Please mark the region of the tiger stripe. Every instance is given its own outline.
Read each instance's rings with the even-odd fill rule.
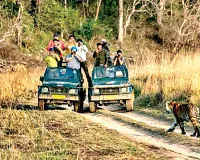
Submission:
[[[200,137],[200,133],[198,127],[198,123],[200,122],[199,109],[198,107],[190,103],[188,104],[182,104],[175,102],[166,102],[166,109],[168,112],[172,112],[175,118],[175,120],[171,126],[168,130],[168,132],[173,132],[173,131],[177,125],[179,125],[182,131],[182,134],[186,134],[184,127],[184,121],[188,121],[190,120],[193,126],[195,131],[194,132],[191,136],[195,136]]]

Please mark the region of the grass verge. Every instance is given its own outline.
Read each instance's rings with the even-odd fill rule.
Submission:
[[[145,145],[130,141],[128,138],[124,137],[114,130],[109,130],[87,120],[78,114],[71,111],[45,111],[45,112],[30,110],[25,111],[21,110],[1,109],[0,112],[0,159],[3,160],[8,159],[23,160],[30,159],[28,160],[37,159],[51,159],[55,160],[66,159],[112,159],[147,159],[152,160],[169,158],[170,156],[159,154],[157,153],[162,149],[154,149]]]

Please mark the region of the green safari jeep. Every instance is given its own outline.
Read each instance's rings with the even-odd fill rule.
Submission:
[[[132,84],[129,82],[128,71],[127,67],[125,66],[110,66],[106,68],[104,67],[94,67],[92,74],[93,87],[89,89],[88,95],[90,112],[96,112],[97,106],[99,104],[114,103],[118,103],[118,102],[125,105],[127,111],[132,111],[134,106],[133,101],[134,103],[134,92]]]
[[[76,112],[81,112],[83,109],[83,103],[85,99],[86,92],[84,88],[83,87],[83,82],[80,75],[80,71],[75,69],[72,69],[64,67],[57,67],[55,68],[46,68],[46,70],[44,74],[44,77],[40,77],[40,81],[42,82],[42,85],[38,87],[38,106],[39,106],[41,110],[45,110],[48,104],[64,104],[73,105]]]

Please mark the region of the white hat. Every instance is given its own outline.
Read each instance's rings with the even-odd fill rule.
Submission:
[[[103,42],[106,42],[106,40],[104,39],[100,40]]]

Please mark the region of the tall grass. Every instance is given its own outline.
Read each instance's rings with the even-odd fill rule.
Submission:
[[[167,100],[176,100],[190,102],[200,105],[200,55],[197,53],[178,54],[172,58],[170,54],[164,54],[159,55],[149,54],[141,60],[136,60],[134,65],[129,66],[129,74],[133,81],[135,87],[136,97],[137,95],[136,101],[143,105],[151,104],[152,105],[156,105]],[[21,99],[25,98],[29,99],[37,95],[37,87],[40,83],[39,80],[39,76],[44,74],[44,67],[37,67],[32,69],[24,70],[17,70],[16,72],[12,72],[0,74],[0,104],[11,105],[20,103]],[[85,80],[85,87],[87,87],[87,84]],[[91,73],[91,65],[89,68]],[[85,75],[83,79],[86,79]]]
[[[131,72],[130,73],[136,87],[136,92],[140,92],[137,94],[140,95],[138,98],[141,103],[143,97],[147,102],[155,104],[154,105],[166,100],[177,100],[191,102],[196,104],[200,104],[200,62],[200,55],[192,53],[190,54],[179,54],[172,58],[169,54],[163,54],[159,56],[154,55],[148,57],[144,60],[136,63],[135,65],[130,67]]]
[[[14,105],[21,103],[21,100],[24,99],[29,99],[34,97],[35,95],[36,97],[37,90],[37,86],[40,84],[39,79],[40,75],[43,75],[44,69],[45,68],[39,67],[35,67],[37,68],[33,68],[25,70],[21,68],[15,72],[11,72],[0,74],[0,105],[5,105],[9,106]]]

